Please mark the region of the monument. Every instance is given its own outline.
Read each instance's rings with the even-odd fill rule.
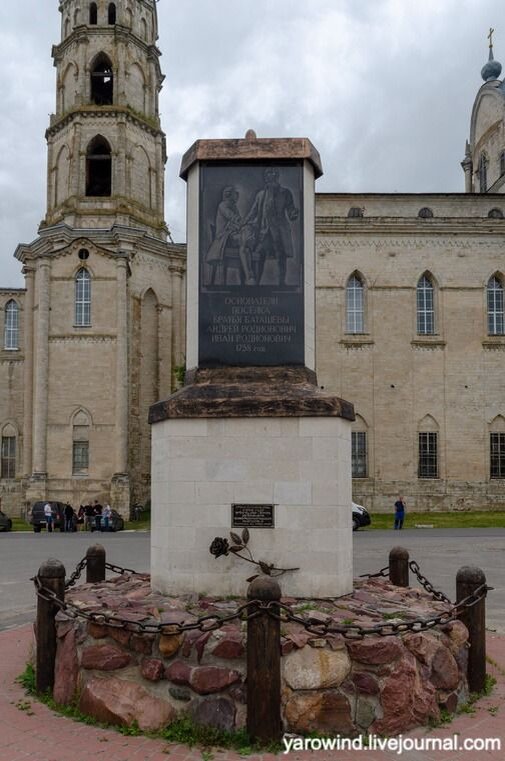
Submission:
[[[281,585],[285,595],[323,597],[343,595],[352,590],[350,423],[354,418],[353,405],[318,389],[315,371],[315,254],[314,183],[322,173],[320,156],[307,138],[258,139],[251,130],[243,140],[198,140],[182,158],[181,175],[187,182],[188,211],[186,381],[182,389],[151,407],[149,420],[152,425],[152,515],[151,572],[153,588],[168,594],[195,593],[216,595],[245,594],[247,578],[256,572],[282,576]]]

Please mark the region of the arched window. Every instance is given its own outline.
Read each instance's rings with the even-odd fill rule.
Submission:
[[[364,333],[364,287],[362,279],[356,274],[352,274],[348,281],[346,288],[346,333]]]
[[[116,7],[115,3],[110,2],[108,8],[108,25],[112,25],[116,24]]]
[[[92,25],[97,25],[98,19],[98,15],[97,6],[96,2],[91,2],[89,8],[89,24]]]
[[[492,422],[490,428],[490,478],[498,478],[505,479],[505,418],[499,414]]]
[[[80,327],[91,326],[91,278],[87,269],[81,268],[77,273],[75,280],[75,326]]]
[[[13,479],[16,475],[16,430],[11,424],[7,424],[2,431],[1,440],[0,478],[4,479]]]
[[[89,468],[89,439],[90,421],[88,416],[82,409],[75,414],[72,423],[72,475],[87,475]]]
[[[504,335],[504,291],[502,283],[498,277],[495,275],[489,279],[487,286],[487,302],[488,324],[488,335]]]
[[[481,154],[479,161],[478,167],[479,185],[479,189],[481,193],[487,192],[487,168],[488,162],[487,158],[485,154]]]
[[[96,136],[90,143],[87,150],[86,177],[86,196],[111,196],[112,170],[112,166],[111,149],[107,141],[102,136]]]
[[[108,57],[104,54],[100,54],[94,64],[91,74],[91,99],[94,104],[99,105],[112,105],[113,101],[113,72],[112,65]]]
[[[417,312],[417,334],[426,335],[434,334],[435,330],[434,295],[434,289],[432,281],[428,275],[424,274],[418,281],[416,292]]]
[[[5,306],[4,321],[4,349],[9,350],[17,350],[19,347],[19,307],[15,300],[9,300]]]
[[[435,419],[430,415],[426,415],[419,424],[418,431],[418,478],[439,478],[439,426]]]

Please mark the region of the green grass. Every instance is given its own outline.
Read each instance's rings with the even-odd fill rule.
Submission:
[[[39,694],[36,690],[36,677],[33,664],[28,662],[24,671],[17,679],[27,693],[30,699],[17,701],[17,709],[33,716],[31,699],[42,702],[55,712],[68,718],[93,726],[115,730],[126,736],[147,736],[153,738],[158,738],[171,742],[202,748],[202,761],[212,761],[213,755],[210,749],[229,749],[237,751],[241,755],[247,755],[257,752],[265,752],[276,753],[281,749],[280,743],[274,743],[265,747],[259,744],[251,742],[245,729],[228,732],[211,726],[203,726],[195,724],[189,716],[181,716],[174,722],[160,731],[154,732],[143,732],[135,722],[130,726],[119,726],[104,723],[82,713],[78,708],[76,704],[63,706],[56,703],[49,693]]]
[[[135,521],[125,521],[125,529],[136,530],[138,531],[143,530],[149,530],[151,525],[150,518],[150,511],[144,511],[141,517],[141,520]],[[33,527],[22,518],[14,517],[12,520],[12,530],[17,532],[22,531],[33,532]]]
[[[416,524],[431,525],[435,528],[505,528],[505,512],[488,511],[464,512],[454,511],[456,512],[407,512],[405,517],[404,528],[415,528]],[[369,529],[373,530],[394,529],[394,512],[388,513],[371,513],[371,524]]]

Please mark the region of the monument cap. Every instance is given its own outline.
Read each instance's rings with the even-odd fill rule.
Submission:
[[[180,177],[185,180],[192,165],[199,161],[227,161],[270,160],[275,161],[298,160],[309,160],[314,169],[314,175],[316,179],[323,174],[322,163],[319,153],[312,143],[308,138],[257,138],[252,130],[248,130],[245,138],[239,139],[209,139],[197,140],[182,157],[180,172]]]

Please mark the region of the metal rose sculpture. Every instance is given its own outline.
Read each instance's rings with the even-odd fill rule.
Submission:
[[[250,534],[248,529],[244,528],[240,537],[236,532],[230,531],[231,545],[226,537],[216,537],[212,542],[209,549],[210,553],[217,558],[232,554],[247,562],[254,564],[261,570],[263,574],[270,576],[280,576],[289,571],[296,571],[300,568],[281,568],[277,567],[273,564],[260,560],[258,561],[254,559],[248,545]],[[247,579],[248,583],[260,574],[257,574]]]

